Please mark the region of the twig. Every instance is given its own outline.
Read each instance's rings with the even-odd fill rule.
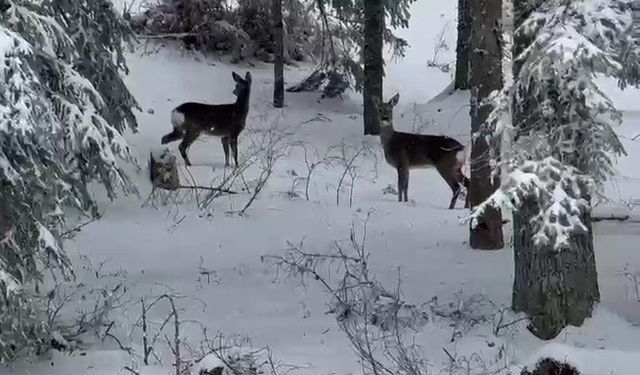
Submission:
[[[186,37],[193,36],[197,36],[200,34],[188,33],[167,33],[165,34],[136,34],[137,39],[138,38],[145,39],[180,39]]]
[[[120,350],[124,351],[128,354],[130,355],[134,352],[133,351],[131,347],[125,347],[118,338],[114,335],[110,333],[105,334],[106,337],[109,337],[115,341],[118,345]]]
[[[346,161],[344,170],[340,177],[336,191],[336,202],[338,207],[340,204],[340,191],[345,178],[348,173],[352,176],[352,184],[354,179],[352,173],[351,169],[353,164],[360,154],[364,152],[367,147],[363,146],[347,161],[345,157],[343,161]],[[345,156],[344,153],[344,144],[343,147],[343,156]]]
[[[272,173],[273,169],[272,165],[268,165],[267,169],[263,170],[258,179],[258,183],[253,193],[250,198],[246,203],[244,207],[239,211],[240,215],[245,215],[246,211],[252,204],[258,196],[262,189],[266,184],[268,180]]]
[[[456,362],[455,357],[451,355],[449,351],[445,348],[443,347],[442,349],[447,356],[450,360],[452,362]]]
[[[529,317],[523,317],[516,319],[508,323],[498,325],[495,329],[494,332],[495,335],[499,335],[498,334],[501,329],[507,328],[518,323],[529,319]]]
[[[62,239],[67,239],[71,237],[74,234],[81,231],[84,227],[100,219],[102,215],[98,214],[86,222],[80,224],[73,228],[62,233],[61,236]]]
[[[144,298],[141,298],[142,310],[142,319],[143,341],[143,362],[145,366],[149,366],[148,357],[151,352],[152,348],[148,344],[148,332],[146,316],[146,310]]]
[[[179,189],[183,189],[200,190],[204,190],[208,191],[224,193],[233,195],[238,194],[236,191],[234,191],[222,188],[216,187],[212,187],[196,185],[181,185],[176,188]]]

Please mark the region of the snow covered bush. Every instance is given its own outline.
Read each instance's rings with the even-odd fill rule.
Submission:
[[[613,129],[621,123],[622,117],[609,98],[600,90],[595,81],[597,75],[621,76],[624,68],[620,61],[622,48],[630,43],[631,14],[628,0],[580,0],[576,1],[546,0],[525,19],[516,30],[516,38],[529,41],[515,60],[517,75],[513,77],[513,83],[491,97],[496,106],[489,119],[497,136],[507,135],[512,138],[512,148],[496,162],[507,166],[508,174],[503,178],[502,187],[485,204],[476,208],[482,211],[487,205],[504,206],[518,210],[526,197],[535,197],[538,213],[532,219],[536,227],[536,243],[549,244],[557,249],[566,247],[569,233],[585,231],[584,213],[590,210],[590,200],[593,195],[598,194],[603,183],[613,174],[615,157],[626,154]],[[512,118],[526,112],[525,121],[512,124]]]
[[[283,255],[265,255],[262,260],[274,267],[277,275],[283,273],[286,277],[297,281],[304,286],[309,279],[318,283],[330,297],[328,313],[334,315],[339,328],[349,341],[351,347],[359,359],[364,374],[379,375],[421,375],[427,373],[428,363],[422,355],[422,350],[415,343],[413,335],[426,325],[429,319],[429,312],[422,306],[417,306],[404,301],[399,283],[394,291],[387,290],[369,269],[369,254],[366,248],[367,222],[371,214],[371,210],[363,221],[362,235],[358,236],[355,231],[355,226],[351,226],[349,240],[336,241],[333,251],[325,253],[306,250],[302,241],[298,244],[289,243],[289,247]],[[338,269],[337,278],[331,270]]]
[[[115,12],[110,0],[9,0],[4,2],[0,15],[0,168],[0,199],[11,217],[11,230],[0,246],[0,360],[7,361],[18,355],[39,352],[48,346],[48,330],[44,308],[37,297],[44,271],[69,273],[69,263],[59,245],[58,237],[63,230],[66,211],[93,215],[98,212],[87,186],[95,181],[105,187],[109,197],[114,198],[119,190],[132,193],[135,189],[119,165],[119,161],[132,159],[122,134],[128,129],[136,130],[135,110],[138,106],[119,75],[127,71],[122,43],[130,41],[129,27]]]

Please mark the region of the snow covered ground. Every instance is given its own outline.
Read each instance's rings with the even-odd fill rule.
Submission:
[[[599,222],[596,226],[596,252],[602,303],[594,317],[581,328],[569,328],[551,343],[543,343],[529,335],[520,322],[494,333],[502,309],[509,306],[513,265],[511,251],[480,252],[467,249],[467,227],[458,222],[464,210],[446,210],[451,191],[433,170],[411,172],[410,203],[397,203],[395,195],[382,193],[389,184],[395,187],[396,173],[380,159],[358,158],[352,203],[349,207],[349,188],[343,189],[339,206],[336,202],[336,187],[344,168],[319,168],[311,179],[310,201],[304,200],[304,182],[290,195],[293,180],[307,172],[299,146],[277,163],[268,184],[244,216],[233,214],[250,198],[246,193],[218,199],[206,215],[196,209],[192,196],[184,195],[182,202],[141,207],[151,189],[145,169],[130,169],[141,191],[140,197],[125,197],[110,203],[97,192],[105,217],[83,229],[66,247],[78,266],[83,255],[89,257],[95,265],[105,261],[103,271],[124,271],[131,305],[114,310],[118,335],[140,352],[141,333],[126,334],[141,314],[137,300],[171,290],[185,297],[178,300],[181,319],[198,321],[212,332],[250,337],[254,347],[269,346],[275,358],[287,363],[311,367],[300,369],[296,373],[360,373],[360,366],[331,315],[325,314],[328,296],[312,282],[304,288],[293,281],[274,278],[274,271],[260,261],[263,254],[280,254],[292,242],[304,241],[306,249],[321,253],[329,250],[334,241],[349,237],[349,226],[355,222],[357,233],[361,230],[360,219],[372,210],[368,224],[366,248],[371,254],[371,270],[389,289],[395,288],[399,268],[406,300],[419,304],[437,298],[440,303],[468,306],[483,321],[453,343],[451,321],[435,318],[416,336],[433,373],[468,373],[461,367],[455,372],[447,352],[457,358],[456,366],[467,364],[472,374],[501,373],[534,362],[542,354],[587,365],[591,374],[634,374],[640,361],[640,305],[634,284],[626,274],[640,273],[640,254],[635,246],[640,235],[640,223]],[[253,87],[247,133],[240,137],[240,154],[247,153],[250,141],[275,124],[295,131],[286,142],[304,142],[323,153],[342,142],[350,155],[365,145],[381,156],[378,138],[363,137],[359,96],[317,102],[317,93],[288,94],[284,111],[271,108],[272,68],[268,65],[246,68],[165,48],[145,56],[139,48],[130,58],[131,73],[127,81],[142,106],[139,133],[127,137],[143,168],[151,150],[159,146],[160,137],[170,131],[169,112],[182,101],[223,102],[233,100],[231,71],[253,73]],[[412,46],[406,58],[391,65],[385,87],[387,97],[398,91],[402,97],[394,115],[396,129],[448,134],[466,144],[469,130],[468,97],[464,92],[429,102],[449,84],[451,75],[425,66],[441,29],[449,23],[444,39],[451,50],[442,52],[441,61],[453,61],[455,32],[454,3],[420,1],[415,6],[410,30],[405,33]],[[612,82],[603,81],[603,86],[625,112],[625,124],[619,131],[629,155],[619,162],[619,174],[606,191],[611,200],[597,208],[601,213],[621,212],[638,216],[640,201],[640,143],[630,139],[640,132],[640,93],[635,90],[620,93]],[[1,374],[128,374],[127,365],[144,375],[171,374],[170,359],[161,366],[140,367],[110,337],[81,354],[70,356],[54,352],[49,360],[17,364],[11,369],[0,369]],[[194,166],[181,176],[205,184],[224,173],[222,148],[218,139],[204,138],[195,143],[189,154]],[[194,324],[184,326],[185,342],[196,345],[201,329]],[[288,68],[285,78],[290,85],[305,75],[310,67]],[[163,305],[150,312],[150,320],[161,321],[169,314],[168,306]],[[80,273],[89,283],[95,282],[90,271]],[[170,147],[177,153],[177,142]]]

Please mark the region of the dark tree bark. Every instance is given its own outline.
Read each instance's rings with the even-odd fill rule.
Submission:
[[[284,106],[284,43],[283,20],[282,5],[281,0],[272,0],[272,15],[274,35],[275,58],[274,61],[274,80],[273,103],[274,107],[281,108]]]
[[[0,196],[0,245],[11,230],[13,226],[12,220],[8,204],[2,196]]]
[[[593,308],[600,300],[594,251],[591,221],[591,214],[588,209],[581,213],[582,222],[588,227],[588,232],[574,232],[570,238],[570,248],[557,250],[551,245],[535,245],[534,240],[535,229],[530,218],[541,209],[533,196],[525,199],[521,208],[513,217],[514,233],[514,256],[515,270],[512,301],[513,311],[526,313],[530,319],[529,330],[540,339],[553,339],[568,325],[579,326],[592,315]],[[517,133],[525,131],[536,120],[536,99],[529,93],[516,93],[526,100],[513,105],[513,121]],[[545,0],[514,0],[514,27],[516,28]],[[513,54],[515,59],[532,41],[528,38],[516,34],[514,39]],[[513,73],[516,78],[523,64],[514,59]]]
[[[502,69],[502,38],[500,24],[502,17],[502,0],[475,0],[470,2],[468,13],[472,14],[471,51],[470,59],[471,73],[470,77],[471,95],[471,126],[472,138],[471,165],[469,192],[469,202],[471,207],[479,205],[491,196],[499,186],[499,177],[491,178],[492,170],[490,163],[492,148],[499,152],[499,142],[487,143],[487,136],[490,130],[484,125],[492,109],[491,105],[479,106],[493,91],[501,89],[503,84]],[[470,246],[474,249],[492,250],[504,248],[501,211],[494,208],[488,208],[477,220],[476,225],[470,225]]]
[[[458,0],[458,15],[457,36],[455,77],[454,88],[457,90],[465,90],[469,89],[470,83],[469,71],[470,67],[470,51],[472,27],[472,12],[470,9],[470,0]],[[473,8],[478,8],[475,4]]]
[[[385,22],[384,4],[384,0],[368,0],[364,2],[364,15],[365,19],[364,28],[364,84],[363,93],[364,111],[363,115],[364,119],[364,135],[376,135],[380,134],[380,126],[377,111],[374,105],[373,98],[377,98],[382,101],[383,87],[384,66],[383,53],[383,34]]]

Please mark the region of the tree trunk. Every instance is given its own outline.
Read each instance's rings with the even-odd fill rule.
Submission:
[[[469,5],[468,13],[472,14],[471,51],[470,59],[471,73],[470,77],[471,93],[471,123],[472,141],[469,196],[470,207],[478,206],[492,195],[500,184],[498,176],[491,178],[492,168],[490,164],[491,156],[498,153],[500,149],[499,142],[487,143],[490,130],[484,125],[492,109],[489,105],[480,105],[493,91],[501,89],[503,84],[502,75],[502,31],[498,26],[502,17],[502,0],[474,0]],[[470,227],[470,246],[474,249],[492,250],[504,248],[501,211],[494,208],[488,208]]]
[[[594,251],[591,218],[590,213],[587,209],[581,216],[589,231],[583,234],[575,234],[571,236],[569,249],[556,250],[551,246],[535,246],[533,240],[534,231],[528,218],[539,211],[536,201],[528,198],[514,222],[514,243],[515,273],[513,295],[513,309],[517,312],[525,312],[530,318],[529,330],[537,337],[546,340],[554,338],[568,325],[581,326],[585,320],[591,316],[594,306],[600,300]]]
[[[284,43],[283,20],[282,5],[281,0],[272,0],[272,15],[274,35],[275,60],[274,61],[274,80],[273,103],[274,107],[281,108],[284,106]]]
[[[0,194],[0,245],[1,245],[11,230],[13,226],[12,220],[8,204],[7,203],[4,198]]]
[[[377,98],[382,101],[383,87],[384,64],[383,55],[383,34],[385,22],[384,5],[384,0],[368,0],[364,2],[364,14],[365,18],[364,29],[364,82],[363,95],[364,111],[363,115],[364,119],[364,135],[376,135],[380,134],[380,127],[377,110],[374,105],[373,98]]]
[[[455,77],[454,88],[457,90],[468,90],[470,85],[469,79],[470,59],[472,24],[472,13],[469,0],[458,0],[458,15],[457,36]],[[477,4],[472,6],[477,9]]]
[[[593,244],[591,217],[589,209],[581,213],[581,219],[588,229],[587,233],[573,233],[570,238],[570,249],[555,250],[552,246],[540,246],[534,244],[535,229],[530,219],[539,211],[540,207],[533,196],[524,199],[521,209],[513,215],[514,235],[514,258],[515,268],[512,301],[513,311],[526,313],[530,319],[529,330],[537,337],[545,340],[554,338],[568,325],[580,326],[592,314],[594,306],[600,300]],[[516,128],[516,135],[522,129],[526,129],[530,123],[537,121],[534,115],[536,111],[535,98],[527,93],[513,93],[527,99],[513,105],[513,123]],[[514,27],[518,28],[530,13],[545,0],[514,0]],[[532,41],[528,38],[515,35],[513,50],[514,62],[513,71],[516,80],[522,64],[515,59]]]

